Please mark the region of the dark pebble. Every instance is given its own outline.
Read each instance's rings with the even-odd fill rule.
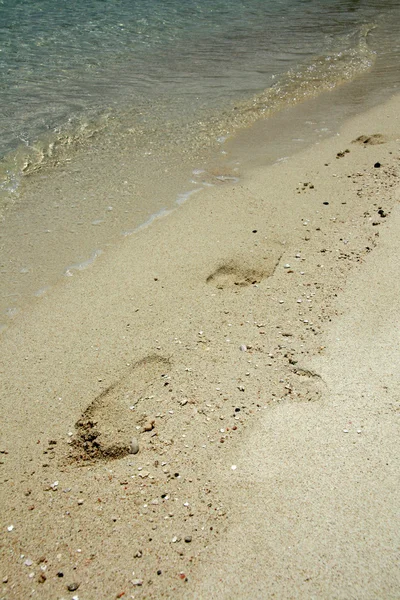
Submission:
[[[184,539],[184,540],[186,543],[190,543],[192,541],[192,537],[190,536],[186,536]]]
[[[323,205],[329,205],[329,202],[323,202]]]
[[[379,168],[381,167],[381,163],[380,162],[376,162],[374,165],[375,168]]]
[[[62,571],[58,571],[60,572],[57,572],[57,576],[60,578],[64,577],[64,573]]]
[[[161,575],[162,573],[161,569],[160,571],[159,569],[157,572],[157,575]]]
[[[77,590],[79,588],[80,584],[80,583],[75,582],[70,584],[67,587],[68,591],[72,592]]]

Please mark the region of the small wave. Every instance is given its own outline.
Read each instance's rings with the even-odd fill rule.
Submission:
[[[70,266],[64,271],[64,275],[69,277],[73,276],[73,271],[82,271],[86,269],[92,265],[99,255],[100,256],[103,252],[103,251],[99,249],[95,251],[94,251],[92,255],[86,260],[75,264]]]

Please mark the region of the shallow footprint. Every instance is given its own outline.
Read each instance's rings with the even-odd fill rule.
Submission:
[[[269,256],[264,258],[255,265],[248,265],[245,261],[233,260],[229,260],[223,263],[212,273],[206,278],[206,283],[213,285],[218,289],[223,289],[239,287],[244,287],[256,284],[265,278],[272,276],[280,260],[280,256]]]

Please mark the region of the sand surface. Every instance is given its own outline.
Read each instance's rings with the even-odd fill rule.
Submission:
[[[78,598],[82,600],[121,598],[400,598],[399,543],[398,441],[400,241],[399,177],[400,101],[400,96],[348,122],[337,135],[279,164],[249,170],[236,185],[221,183],[98,258],[92,268],[68,278],[17,317],[0,337],[1,391],[1,598]]]

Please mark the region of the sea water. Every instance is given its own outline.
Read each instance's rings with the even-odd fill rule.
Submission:
[[[40,295],[60,275],[70,276],[90,265],[119,236],[132,234],[190,198],[205,186],[236,181],[238,173],[234,169],[204,174],[203,167],[212,153],[223,155],[225,141],[260,119],[265,120],[286,107],[298,104],[372,72],[365,94],[387,94],[398,86],[400,7],[398,1],[344,0],[88,0],[81,2],[74,0],[0,0],[0,203],[2,256],[0,266],[2,315],[14,316],[28,296]]]

